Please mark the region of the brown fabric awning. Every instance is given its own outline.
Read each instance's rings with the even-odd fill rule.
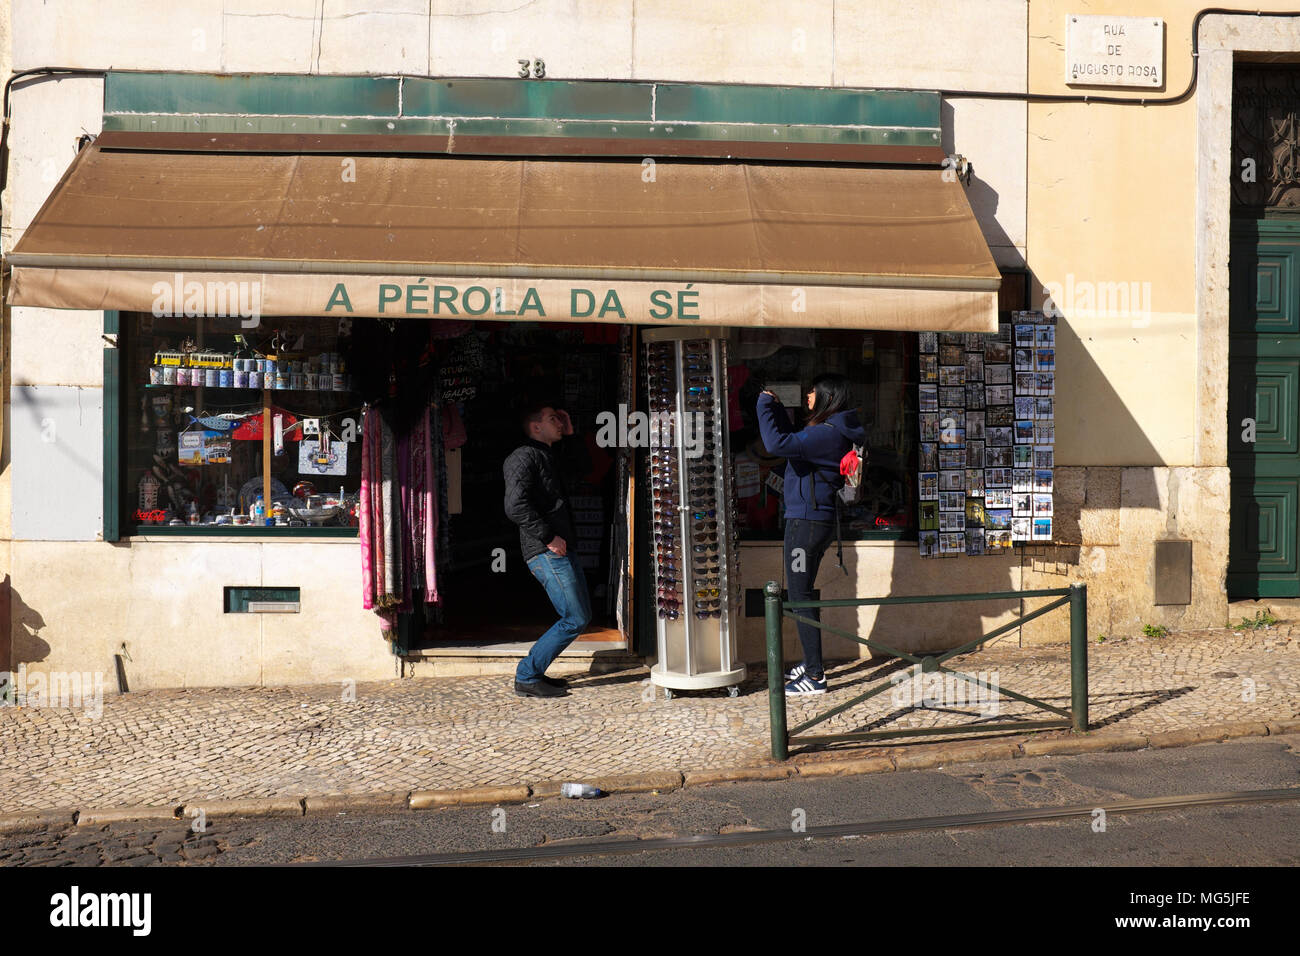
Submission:
[[[359,315],[463,317],[921,330],[995,331],[999,274],[959,183],[944,181],[939,170],[668,160],[661,161],[138,152],[90,146],[81,153],[12,252],[12,304],[62,308],[216,312],[240,294],[263,315]]]

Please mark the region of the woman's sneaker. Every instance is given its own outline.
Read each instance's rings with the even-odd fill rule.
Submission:
[[[805,672],[801,676],[785,685],[785,695],[807,695],[824,694],[827,690],[827,685],[824,675],[821,680],[814,679]]]

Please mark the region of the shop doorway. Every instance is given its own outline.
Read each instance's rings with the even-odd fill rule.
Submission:
[[[626,643],[616,608],[623,597],[620,581],[626,572],[626,541],[617,531],[621,513],[619,448],[604,448],[596,441],[599,413],[619,407],[622,386],[621,327],[606,325],[475,322],[458,339],[445,342],[443,376],[444,406],[455,405],[455,419],[444,418],[444,443],[449,447],[447,476],[449,547],[440,567],[440,612],[427,616],[409,650],[427,652],[442,648],[533,643],[557,618],[547,596],[522,559],[517,528],[504,513],[503,461],[524,439],[518,413],[529,400],[546,401],[569,412],[580,448],[570,450],[580,472],[570,503],[578,539],[568,545],[587,575],[593,618],[579,642]]]

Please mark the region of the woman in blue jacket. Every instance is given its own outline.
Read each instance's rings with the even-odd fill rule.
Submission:
[[[757,399],[757,414],[762,442],[769,454],[787,458],[783,489],[785,510],[784,560],[789,601],[810,601],[820,563],[833,536],[836,495],[844,483],[839,471],[840,460],[854,444],[865,445],[866,434],[851,403],[849,381],[840,374],[824,374],[815,379],[805,399],[811,416],[805,428],[796,431],[784,406],[771,391],[765,390]],[[804,660],[786,675],[786,694],[820,694],[826,691],[820,628],[801,622],[797,625]],[[819,620],[818,609],[805,609],[800,614]]]

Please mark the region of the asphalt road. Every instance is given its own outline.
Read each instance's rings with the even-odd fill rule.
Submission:
[[[1300,787],[1300,736],[1246,739],[1188,748],[956,765],[952,768],[851,777],[721,785],[659,794],[612,795],[598,800],[542,800],[530,804],[390,813],[210,821],[202,833],[181,824],[118,824],[37,834],[0,836],[0,865],[236,866],[370,860],[507,848],[563,847],[574,855],[524,865],[650,866],[717,865],[907,866],[914,865],[1048,865],[1061,866],[1300,865],[1300,800],[1106,815],[1104,831],[1093,814],[1058,821],[968,825],[909,832],[816,839],[802,835],[826,826],[1045,807],[1096,807],[1126,799]],[[598,843],[747,833],[758,830],[789,831],[790,840],[737,846],[685,846],[651,852],[603,853]]]

